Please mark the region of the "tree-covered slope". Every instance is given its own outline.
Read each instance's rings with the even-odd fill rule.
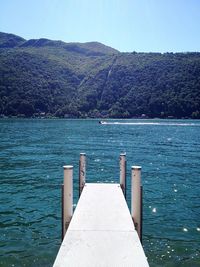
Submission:
[[[0,114],[9,115],[20,115],[31,116],[43,113],[56,116],[65,117],[133,117],[145,114],[150,117],[165,117],[172,116],[180,118],[185,117],[200,118],[200,53],[121,53],[116,50],[96,42],[84,43],[65,43],[61,41],[52,41],[47,39],[31,40],[27,41],[20,37],[10,34],[0,33]]]
[[[10,48],[18,46],[23,43],[24,43],[25,39],[22,38],[13,34],[9,34],[0,32],[0,48]]]

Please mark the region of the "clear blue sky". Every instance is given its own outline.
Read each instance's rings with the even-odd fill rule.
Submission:
[[[133,51],[142,52],[171,52],[200,51],[200,0],[0,0],[0,31],[16,34],[26,39],[39,38],[47,38],[55,40],[62,40],[66,42],[79,42],[98,41],[124,52]]]

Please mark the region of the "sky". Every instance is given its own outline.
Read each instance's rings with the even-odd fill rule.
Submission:
[[[200,0],[0,0],[0,31],[3,32],[16,34],[26,39],[31,39],[46,38],[54,40],[61,40],[67,42],[84,42],[97,41],[117,49],[122,52],[130,52],[134,51],[139,52],[200,52]]]

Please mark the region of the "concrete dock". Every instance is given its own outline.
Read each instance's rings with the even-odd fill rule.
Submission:
[[[100,184],[86,183],[84,187],[72,218],[57,256],[55,261],[53,267],[80,267],[110,267],[114,266],[141,267],[145,267],[149,266],[137,233],[122,190],[120,184]]]

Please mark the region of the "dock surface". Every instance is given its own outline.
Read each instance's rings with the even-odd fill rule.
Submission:
[[[144,267],[149,266],[137,233],[134,226],[132,219],[123,194],[119,184],[98,184],[87,183],[84,187],[73,216],[55,261],[53,267],[62,267],[66,266],[75,267],[110,267],[115,266],[138,267]]]

